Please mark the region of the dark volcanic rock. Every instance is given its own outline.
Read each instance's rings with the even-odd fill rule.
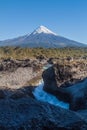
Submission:
[[[83,119],[87,122],[87,109],[83,109],[85,110],[80,110],[76,112],[81,115]]]
[[[46,90],[48,92],[52,92],[52,93],[56,92],[57,88],[58,88],[56,80],[55,73],[53,67],[50,67],[50,68],[44,71],[42,75],[44,82],[44,90]]]
[[[33,94],[34,93],[32,93],[35,88],[35,86],[25,86],[22,90],[23,92],[32,98],[35,98]]]
[[[76,110],[74,111],[82,109],[86,109],[87,107],[86,102],[87,104],[87,79],[85,79],[81,82],[66,88],[60,88],[62,87],[55,89],[57,90],[53,91],[52,92],[52,88],[50,92],[50,89],[48,90],[47,91],[53,94],[61,100],[62,100],[69,103],[70,105],[70,109],[72,110]]]
[[[78,114],[77,114],[74,112],[60,108],[61,107],[56,107],[47,103],[43,103],[35,100],[31,98],[21,98],[23,99],[13,100],[6,100],[0,101],[0,130],[6,129],[7,130],[20,130],[24,129],[29,130],[63,130],[80,130],[87,129],[87,124],[85,120]]]
[[[5,99],[6,98],[6,94],[5,94],[4,90],[0,90],[0,99]]]
[[[25,92],[20,91],[16,91],[9,97],[12,99],[16,100],[22,98],[27,97],[27,94],[23,93]]]
[[[83,64],[83,62],[81,65],[77,66],[72,64],[73,65],[65,65],[57,64],[52,67],[51,67],[44,71],[42,75],[44,82],[44,90],[48,92],[53,94],[61,100],[66,101],[64,102],[69,102],[70,104],[70,109],[75,110],[86,108],[85,107],[87,97],[86,94],[87,96],[86,90],[87,92],[87,84],[86,86],[87,78],[84,82],[82,79],[84,79],[87,75],[87,69],[86,65],[84,65]],[[83,81],[82,83],[79,81]],[[78,83],[80,82],[81,84]],[[81,66],[83,65],[83,66],[83,67]]]
[[[17,68],[22,67],[37,67],[37,65],[40,69],[38,62],[38,60],[35,60],[31,61],[30,59],[20,60],[6,59],[1,61],[0,62],[0,71],[15,71]]]
[[[34,98],[34,97],[33,93],[32,93],[35,87],[31,86],[26,86],[21,88],[17,90],[15,90],[13,91],[11,95],[10,93],[10,98],[15,100],[28,97]]]
[[[87,78],[85,79],[81,82],[67,88],[66,89],[66,90],[70,95],[71,96],[70,107],[72,110],[76,110],[83,109],[87,108],[86,106],[87,98]]]
[[[6,70],[12,71],[16,69],[18,67],[15,61],[10,59],[7,59],[3,60],[0,64],[0,71],[8,71]]]
[[[47,59],[42,55],[40,55],[35,58],[38,59],[40,61],[45,60],[43,59]]]

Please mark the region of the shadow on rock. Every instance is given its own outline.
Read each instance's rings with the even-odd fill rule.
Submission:
[[[30,95],[31,90],[28,90],[31,88],[27,87],[25,90],[25,88],[21,88],[24,90],[17,90],[14,92],[10,90],[3,90],[7,97],[7,92],[9,95],[9,97],[2,100],[0,100],[0,130],[53,130],[75,130],[80,129],[78,130],[87,129],[87,123],[80,115],[75,112],[68,110],[63,109],[59,107],[54,106],[48,103],[40,102],[42,101],[37,101],[36,99],[32,98],[32,95]],[[26,91],[26,95],[25,96],[23,92]],[[29,96],[27,96],[28,93]]]
[[[44,71],[42,75],[44,82],[44,87],[43,89],[48,92],[55,95],[57,98],[61,100],[69,103],[70,105],[70,109],[73,110],[85,109],[86,108],[87,100],[87,79],[85,78],[84,78],[87,75],[85,75],[81,79],[77,78],[79,79],[76,78],[79,77],[79,73],[76,72],[76,69],[72,68],[72,66],[68,66],[58,65],[59,64],[55,65],[51,67]],[[83,76],[83,73],[82,72],[82,76]],[[81,75],[80,73],[80,78],[81,76]]]

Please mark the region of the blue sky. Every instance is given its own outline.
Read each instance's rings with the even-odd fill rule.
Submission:
[[[24,35],[31,32],[36,28],[41,25],[43,25],[47,27],[56,33],[62,36],[78,41],[85,43],[87,43],[87,0],[0,0],[0,40],[17,37],[17,36]]]

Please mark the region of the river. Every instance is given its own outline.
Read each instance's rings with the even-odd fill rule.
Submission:
[[[65,109],[69,109],[69,104],[65,102],[61,101],[53,95],[48,93],[43,90],[44,83],[43,79],[39,81],[38,86],[34,89],[33,93],[36,99],[44,102],[47,102],[56,106],[60,106],[60,107]],[[43,70],[45,70],[52,66],[52,65],[49,64],[45,66],[44,65]]]

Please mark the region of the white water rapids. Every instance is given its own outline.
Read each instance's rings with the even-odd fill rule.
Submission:
[[[61,101],[53,95],[48,93],[43,90],[44,83],[43,80],[41,80],[38,85],[33,92],[34,95],[36,99],[44,102],[47,102],[56,106],[60,106],[60,107],[65,109],[69,109],[69,103],[68,103]],[[73,87],[73,91],[76,91],[76,85],[78,89],[79,85],[81,90],[82,89],[83,89],[84,86],[87,86],[87,78],[84,80],[82,80],[84,81],[77,84],[73,85],[72,89]],[[52,66],[51,64],[47,64],[47,65],[43,67],[43,70],[45,70]]]
[[[38,88],[37,86],[33,92],[34,95],[36,99],[42,101],[47,102],[56,106],[59,106],[66,109],[69,109],[69,104],[59,100],[54,96],[53,95],[48,93],[43,90],[44,83],[42,79],[39,83]]]
[[[44,102],[47,102],[56,106],[59,106],[65,109],[69,109],[69,104],[62,101],[58,100],[58,98],[57,98],[53,95],[48,93],[43,90],[44,83],[43,80],[41,80],[38,85],[34,90],[33,93],[36,99]],[[52,66],[51,64],[47,64],[47,65],[43,67],[43,70],[45,70]]]

